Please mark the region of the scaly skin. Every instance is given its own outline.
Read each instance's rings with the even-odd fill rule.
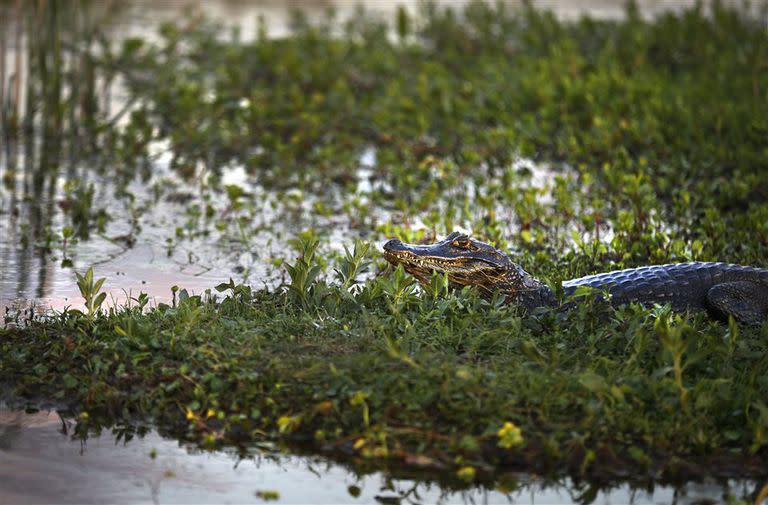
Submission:
[[[731,316],[746,324],[760,324],[768,318],[768,269],[722,263],[694,262],[642,267],[588,276],[563,282],[565,296],[571,296],[579,286],[587,286],[608,292],[613,306],[634,302],[646,305],[670,304],[674,311],[706,310],[714,317],[726,319]],[[468,285],[477,286],[486,296],[498,292],[504,295],[507,303],[520,306],[527,310],[545,306],[557,306],[557,301],[549,287],[526,272],[505,254],[489,245],[456,232],[431,246],[406,244],[398,240],[391,240],[384,245],[385,258],[394,265],[402,264],[405,270],[422,282],[427,282],[434,272],[447,274],[449,282],[456,287]]]

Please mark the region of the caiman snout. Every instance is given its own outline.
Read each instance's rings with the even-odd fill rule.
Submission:
[[[385,251],[396,251],[403,250],[404,246],[403,242],[397,239],[391,239],[385,243],[383,247]]]

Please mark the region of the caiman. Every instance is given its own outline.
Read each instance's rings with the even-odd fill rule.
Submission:
[[[634,268],[587,276],[562,282],[565,298],[574,294],[579,286],[588,286],[609,294],[610,303],[614,306],[635,302],[648,306],[656,304],[670,304],[674,311],[704,310],[717,319],[726,320],[731,316],[741,323],[758,326],[768,318],[768,269],[716,262],[691,262]],[[510,259],[508,255],[490,245],[455,231],[439,242],[429,245],[412,245],[393,238],[384,245],[384,257],[394,265],[402,264],[405,270],[423,283],[427,283],[434,272],[445,274],[453,287],[476,286],[486,297],[498,293],[504,297],[506,303],[519,306],[528,311],[540,307],[557,307],[558,302],[549,286],[531,275]]]

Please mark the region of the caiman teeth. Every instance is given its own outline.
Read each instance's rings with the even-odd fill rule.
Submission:
[[[416,266],[426,267],[427,266],[448,266],[453,265],[457,263],[457,261],[436,259],[432,259],[428,260],[417,258],[410,259],[410,263]]]

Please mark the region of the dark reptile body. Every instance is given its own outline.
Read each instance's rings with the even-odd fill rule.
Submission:
[[[566,297],[575,293],[580,286],[587,286],[610,293],[610,302],[615,306],[633,302],[645,305],[668,304],[676,311],[705,310],[717,319],[726,320],[732,316],[740,322],[751,325],[758,325],[768,319],[768,269],[714,262],[693,262],[642,267],[593,275],[566,281],[562,285]],[[425,283],[434,272],[446,274],[450,283],[456,287],[471,285],[478,287],[485,296],[502,293],[507,303],[529,310],[539,307],[556,307],[560,304],[546,283],[536,279],[502,252],[488,244],[471,238],[458,232],[454,232],[436,243],[429,245],[406,244],[394,238],[384,245],[385,258],[395,265],[402,264],[406,270]],[[567,310],[574,307],[576,300],[569,300],[560,307]]]
[[[682,311],[687,308],[700,309],[710,309],[707,299],[707,294],[712,287],[718,284],[742,281],[754,282],[768,286],[768,269],[717,262],[690,262],[692,263],[670,264],[635,268],[593,275],[566,281],[562,283],[566,295],[572,295],[579,286],[587,286],[599,289],[608,289],[613,306],[634,302],[650,305],[655,304],[670,304],[674,310]]]

